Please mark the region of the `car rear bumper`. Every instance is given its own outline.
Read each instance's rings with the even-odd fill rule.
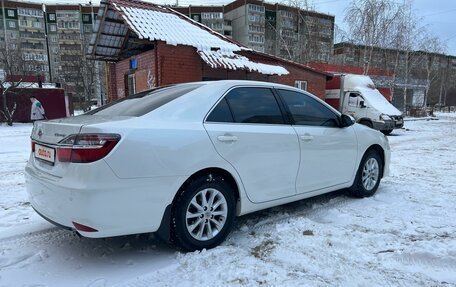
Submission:
[[[75,223],[83,225],[97,230],[96,232],[78,231],[82,236],[97,238],[158,231],[160,226],[166,207],[171,204],[181,179],[177,177],[165,177],[130,179],[120,179],[115,176],[104,161],[99,161],[94,165],[87,165],[84,172],[78,171],[69,172],[70,175],[62,178],[54,178],[39,171],[29,162],[25,169],[26,187],[32,207],[43,217],[57,225],[75,229]]]

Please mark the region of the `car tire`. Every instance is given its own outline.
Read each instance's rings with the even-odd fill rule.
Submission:
[[[235,215],[235,197],[231,186],[220,177],[213,177],[210,175],[206,177],[201,177],[191,182],[184,189],[176,201],[172,219],[172,235],[173,243],[185,251],[191,251],[214,248],[225,240],[230,231],[234,221]]]
[[[394,130],[392,129],[388,130],[382,130],[381,132],[386,135],[392,134],[390,133]]]
[[[363,157],[357,172],[355,180],[353,184],[348,190],[348,194],[355,197],[360,197],[360,198],[373,196],[377,190],[381,180],[383,168],[383,162],[378,152],[374,150],[369,150]]]
[[[361,123],[360,124],[364,125],[370,128],[373,128],[373,126],[372,122],[364,120],[359,122]]]

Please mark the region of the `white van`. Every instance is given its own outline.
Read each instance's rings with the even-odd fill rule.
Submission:
[[[332,106],[343,113],[353,116],[356,120],[359,123],[381,131],[385,134],[390,134],[394,129],[403,128],[403,117],[401,112],[390,103],[386,99],[376,88],[369,76],[352,74],[345,74],[343,75],[335,75],[333,79],[329,80],[327,83],[325,100]]]

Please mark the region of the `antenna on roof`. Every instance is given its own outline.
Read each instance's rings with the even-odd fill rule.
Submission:
[[[176,5],[178,8],[179,4],[179,0],[176,0]]]

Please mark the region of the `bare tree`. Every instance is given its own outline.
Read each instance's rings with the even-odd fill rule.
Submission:
[[[299,62],[304,63],[308,63],[312,61],[317,60],[315,56],[320,50],[319,41],[315,32],[316,27],[314,27],[311,18],[311,12],[310,12],[313,8],[309,0],[288,0],[288,6],[293,7],[296,12],[298,30],[297,35],[297,41],[293,48],[295,54],[299,55]],[[331,50],[334,47],[330,47]]]
[[[437,37],[427,34],[420,43],[419,46],[420,51],[425,59],[423,62],[424,74],[425,74],[426,84],[425,94],[423,102],[423,107],[426,107],[428,102],[431,87],[433,83],[439,76],[442,78],[445,70],[441,63],[439,54],[443,54],[446,49],[446,45]]]
[[[413,11],[412,4],[413,4],[412,0],[406,0],[400,7],[400,12],[392,26],[392,31],[390,47],[395,50],[396,57],[393,71],[394,79],[393,84],[394,86],[398,81],[401,82],[404,106],[404,112],[407,113],[407,95],[409,89],[412,71],[418,67],[426,60],[421,53],[417,53],[416,51],[423,40],[423,37],[426,33],[426,27],[419,25],[421,23],[420,19]],[[394,96],[394,87],[393,85],[392,95]]]
[[[91,104],[91,100],[97,96],[95,92],[98,78],[98,63],[94,60],[87,57],[86,53],[89,43],[84,36],[75,33],[70,36],[81,39],[80,43],[68,45],[63,45],[66,49],[60,51],[60,56],[63,64],[60,68],[60,80],[65,83],[74,83],[74,86],[66,86],[66,90],[76,95],[78,101],[75,103],[76,107],[86,111],[90,110]]]
[[[85,101],[83,108],[86,111],[90,110],[91,104],[92,99],[96,96],[95,91],[95,87],[97,82],[98,72],[97,62],[94,60],[87,57],[85,51],[87,51],[88,45],[88,41],[83,41],[83,55],[82,59],[78,63],[77,68],[78,66],[78,72],[80,80],[80,84],[79,89],[83,93]]]
[[[13,97],[9,96],[16,96],[21,93],[19,87],[23,87],[23,75],[30,75],[34,69],[31,69],[37,66],[37,62],[33,60],[25,60],[22,50],[18,42],[16,41],[12,42],[11,40],[7,43],[0,43],[0,70],[2,70],[0,78],[0,84],[2,109],[1,109],[0,114],[10,127],[13,125],[13,117],[17,108],[17,104]]]
[[[347,9],[344,21],[347,23],[350,29],[350,36],[355,42],[364,46],[363,53],[363,68],[364,74],[368,74],[371,65],[374,47],[384,47],[388,41],[388,32],[399,16],[400,12],[400,5],[397,5],[393,0],[354,0]]]

